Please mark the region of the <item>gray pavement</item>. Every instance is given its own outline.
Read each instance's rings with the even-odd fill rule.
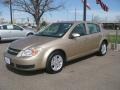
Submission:
[[[67,65],[63,70],[63,71],[57,74],[48,74],[43,71],[31,72],[22,72],[14,70],[8,70],[5,66],[5,64],[3,60],[3,54],[9,43],[3,43],[1,44],[0,45],[0,90],[120,90],[120,51],[115,51],[109,50],[106,56],[100,57],[101,56],[91,55],[90,56],[80,59],[76,60],[76,62],[72,62]]]

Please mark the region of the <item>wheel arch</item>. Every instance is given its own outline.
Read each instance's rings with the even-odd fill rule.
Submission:
[[[49,50],[45,52],[43,57],[42,64],[45,69],[48,58],[52,53],[57,52],[61,52],[64,56],[64,61],[66,62],[67,61],[67,57],[65,51],[62,49],[49,49]]]
[[[101,45],[104,41],[108,47],[108,40],[107,39],[103,39],[101,43]]]
[[[60,49],[56,49],[50,53],[59,52],[61,52],[63,54],[64,58],[65,61],[67,57],[66,58],[66,54],[64,50]]]
[[[27,36],[35,34],[32,32],[28,32],[26,35]]]
[[[107,39],[105,38],[103,39],[102,39],[99,45],[99,49],[101,45],[103,42],[105,42],[108,47],[108,45],[109,43]]]
[[[103,39],[100,44],[98,52],[99,57],[100,56],[104,56],[105,55],[107,51],[108,41],[107,39]],[[102,46],[103,43],[107,44],[106,45],[106,52],[104,53],[103,54],[101,50]]]

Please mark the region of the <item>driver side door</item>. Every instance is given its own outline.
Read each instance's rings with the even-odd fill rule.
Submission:
[[[73,34],[77,34],[78,35],[79,33],[79,36],[71,38],[70,40],[69,43],[70,41],[70,47],[71,47],[69,55],[70,55],[70,59],[74,59],[84,55],[87,51],[87,46],[86,48],[87,41],[86,43],[87,40],[86,35],[87,37],[86,26],[85,28],[85,23],[81,23],[77,25],[73,30],[70,35],[70,37],[72,37]]]
[[[20,27],[16,25],[12,25],[13,29],[11,31],[12,36],[17,39],[20,38],[25,37],[26,36],[26,32],[24,32],[23,28]]]

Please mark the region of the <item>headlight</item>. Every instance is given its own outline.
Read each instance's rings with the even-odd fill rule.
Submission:
[[[22,50],[18,55],[18,57],[26,57],[24,56],[29,57],[34,56],[38,54],[39,51],[33,48],[29,48],[31,49]]]

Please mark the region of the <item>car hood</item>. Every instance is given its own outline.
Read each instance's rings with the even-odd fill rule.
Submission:
[[[39,46],[49,42],[57,39],[57,38],[50,37],[40,36],[32,36],[22,39],[17,40],[11,43],[11,45],[9,47],[16,49],[23,50],[21,49],[28,48],[34,46]]]

